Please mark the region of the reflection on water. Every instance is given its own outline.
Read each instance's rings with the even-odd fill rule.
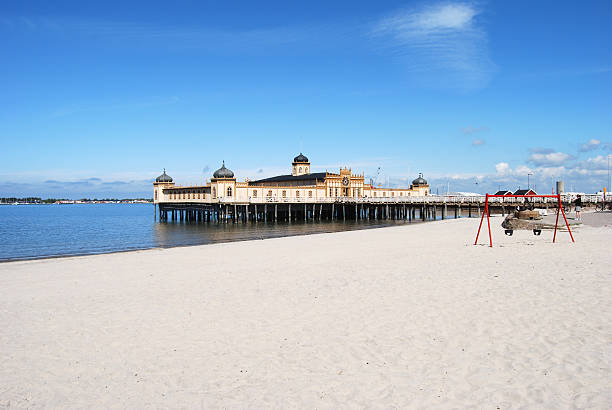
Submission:
[[[154,231],[156,246],[165,247],[237,241],[255,239],[263,239],[290,236],[364,229],[407,224],[408,222],[400,221],[327,221],[305,222],[260,222],[215,224],[215,223],[198,224],[172,223],[157,223],[154,227]]]

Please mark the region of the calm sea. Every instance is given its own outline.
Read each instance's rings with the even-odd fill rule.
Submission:
[[[267,238],[316,233],[373,228],[407,223],[402,221],[335,221],[279,223],[265,223],[189,224],[177,222],[159,223],[154,220],[154,206],[150,204],[75,204],[73,205],[0,205],[0,261],[60,256],[93,254],[160,247],[170,247]]]

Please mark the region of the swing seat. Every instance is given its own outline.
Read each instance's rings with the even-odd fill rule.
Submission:
[[[509,229],[507,229],[504,231],[507,236],[512,236],[513,234],[513,230]]]
[[[541,235],[541,229],[533,229],[533,231],[534,235],[538,236]]]

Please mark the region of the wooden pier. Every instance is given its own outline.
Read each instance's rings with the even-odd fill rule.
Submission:
[[[277,200],[270,198],[252,199],[248,202],[225,201],[221,200],[209,203],[195,202],[170,202],[157,204],[159,220],[163,222],[174,221],[193,223],[225,223],[282,221],[286,222],[332,220],[391,220],[420,221],[465,217],[480,217],[484,207],[485,197],[441,196],[390,198],[339,198],[320,200]],[[489,198],[489,205],[491,214],[505,215],[524,205],[524,201],[513,198]],[[549,198],[532,198],[529,203],[537,208],[556,210],[557,204]],[[582,197],[584,206],[597,203],[597,195]],[[563,207],[569,207],[572,198],[562,196]]]

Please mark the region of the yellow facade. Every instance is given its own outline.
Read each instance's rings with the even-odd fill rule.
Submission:
[[[311,173],[309,160],[300,153],[293,161],[290,175],[284,175],[253,181],[246,180],[242,182],[236,180],[233,173],[223,165],[205,186],[176,186],[173,180],[165,172],[154,183],[154,203],[241,203],[296,202],[327,202],[344,199],[352,201],[369,198],[398,199],[414,196],[429,196],[429,186],[420,174],[409,188],[390,188],[374,187],[364,181],[364,174],[353,174],[350,168],[341,168],[338,173],[327,172]]]

